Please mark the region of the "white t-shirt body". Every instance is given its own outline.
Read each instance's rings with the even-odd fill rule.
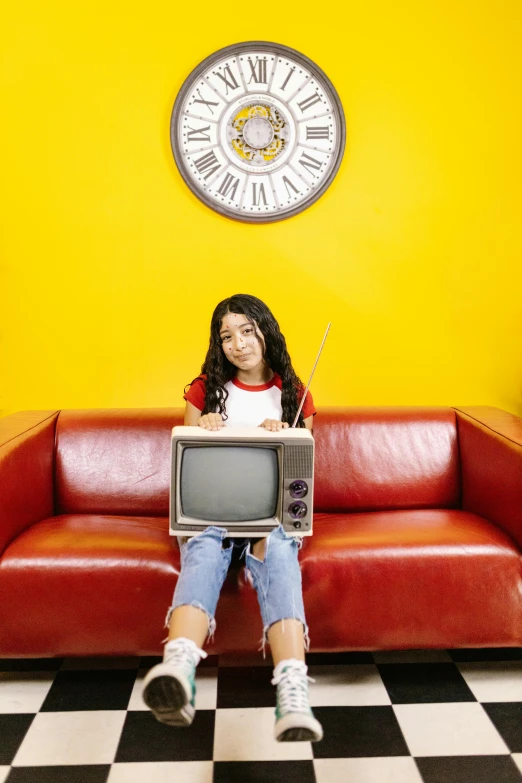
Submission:
[[[264,388],[270,384],[265,384],[261,387],[250,386],[247,391],[235,378],[224,386],[229,395],[226,401],[226,408],[227,418],[225,422],[225,427],[239,427],[258,426],[266,419],[274,419],[280,421],[282,413],[281,400],[281,390],[274,384],[268,388]]]
[[[225,403],[226,414],[225,427],[238,427],[259,426],[266,419],[282,420],[282,409],[281,400],[282,382],[279,374],[275,373],[269,382],[257,386],[245,384],[234,378],[225,384],[225,388],[228,393],[228,397]],[[205,404],[206,376],[199,376],[192,384],[183,398],[194,405],[198,410],[203,411]],[[310,392],[306,397],[302,413],[304,419],[316,413]]]

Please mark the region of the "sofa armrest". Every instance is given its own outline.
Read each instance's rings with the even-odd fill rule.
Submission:
[[[55,426],[59,411],[24,411],[0,419],[0,555],[8,544],[21,532],[35,522],[48,516],[52,516],[54,507],[53,474]]]
[[[462,508],[485,517],[511,535],[522,550],[522,419],[505,411],[493,407],[474,406],[456,408],[462,481]]]

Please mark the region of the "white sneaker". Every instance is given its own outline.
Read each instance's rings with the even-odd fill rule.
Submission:
[[[195,669],[201,658],[206,658],[207,654],[202,650],[191,640],[184,637],[180,637],[167,643],[165,649],[163,662],[153,667],[147,674],[143,683],[143,699],[157,720],[168,725],[182,727],[188,726],[192,723],[195,713]]]
[[[289,659],[280,662],[274,670],[274,677],[271,683],[277,686],[277,696],[276,719],[274,734],[276,741],[320,741],[323,737],[323,730],[321,725],[314,716],[310,707],[308,697],[308,681],[314,682],[313,678],[307,677],[307,667],[305,663],[296,659]]]

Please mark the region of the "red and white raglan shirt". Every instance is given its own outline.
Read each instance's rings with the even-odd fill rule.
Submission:
[[[282,381],[279,374],[275,373],[270,381],[261,385],[247,385],[235,378],[225,384],[225,388],[228,392],[228,397],[225,404],[226,414],[225,427],[241,427],[258,426],[266,419],[273,419],[281,421],[282,413],[281,399]],[[206,375],[202,375],[190,387],[183,398],[201,411],[205,408]],[[310,392],[307,393],[302,411],[302,415],[304,419],[317,413]],[[298,398],[300,402],[304,388]]]

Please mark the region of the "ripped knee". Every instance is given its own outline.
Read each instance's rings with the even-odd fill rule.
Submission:
[[[263,538],[255,543],[252,548],[252,553],[251,551],[252,556],[261,562],[264,562],[266,553],[267,542],[268,538]]]

